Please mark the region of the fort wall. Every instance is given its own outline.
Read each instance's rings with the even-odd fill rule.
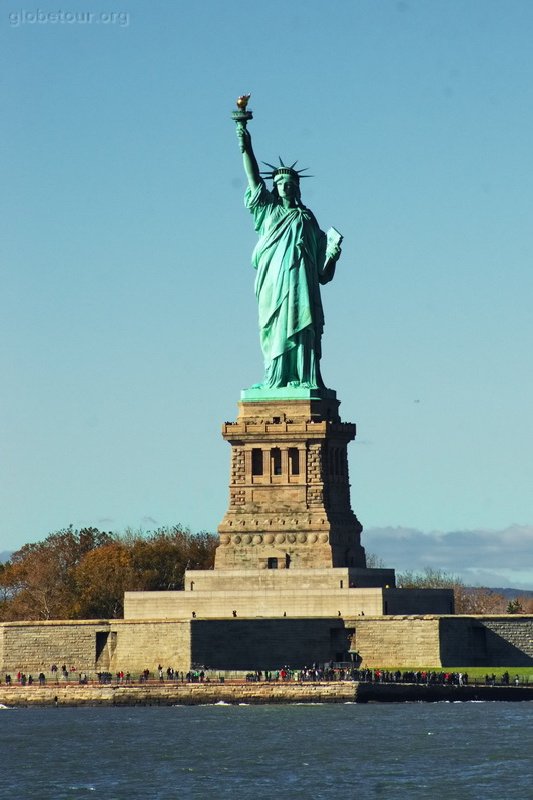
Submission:
[[[242,704],[313,703],[424,702],[448,701],[452,702],[477,700],[492,701],[524,701],[533,699],[533,687],[524,685],[518,686],[475,686],[363,683],[341,682],[313,683],[270,682],[256,683],[220,683],[162,684],[135,686],[77,686],[0,686],[0,703],[7,706],[60,705],[72,706],[95,705],[199,705],[219,703]]]
[[[478,616],[333,616],[320,618],[302,617],[205,619],[52,621],[44,622],[7,622],[0,625],[0,670],[2,674],[22,671],[37,676],[41,670],[48,675],[52,664],[90,673],[123,671],[138,674],[145,669],[155,670],[158,664],[185,672],[195,664],[222,671],[278,669],[284,665],[302,669],[316,661],[321,663],[351,659],[361,667],[404,667],[533,666],[533,617],[524,615]]]

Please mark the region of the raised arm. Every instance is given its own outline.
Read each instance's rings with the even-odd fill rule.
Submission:
[[[252,147],[251,136],[248,130],[244,124],[238,122],[237,127],[237,136],[243,157],[243,163],[250,189],[255,190],[261,181],[258,164]]]

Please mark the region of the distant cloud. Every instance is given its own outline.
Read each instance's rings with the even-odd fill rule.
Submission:
[[[367,551],[376,554],[389,566],[399,571],[418,571],[426,567],[442,569],[458,576],[469,584],[502,587],[510,586],[526,589],[533,589],[533,526],[522,526],[514,525],[500,531],[490,530],[472,530],[425,533],[411,528],[372,528],[363,532],[363,543]]]

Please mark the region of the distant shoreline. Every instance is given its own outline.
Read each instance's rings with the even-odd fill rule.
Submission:
[[[229,681],[224,683],[174,683],[146,685],[64,685],[0,686],[0,704],[10,707],[43,706],[97,706],[200,705],[222,703],[233,704],[348,703],[386,702],[391,703],[416,702],[522,701],[533,700],[533,686],[442,685],[357,683],[348,681],[330,682],[268,682],[254,683]]]

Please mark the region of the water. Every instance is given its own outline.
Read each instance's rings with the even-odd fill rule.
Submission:
[[[0,797],[21,800],[157,800],[222,799],[245,800],[357,798],[477,800],[533,798],[533,703],[418,703],[395,705],[332,705],[156,707],[114,708],[25,708],[0,710]]]

